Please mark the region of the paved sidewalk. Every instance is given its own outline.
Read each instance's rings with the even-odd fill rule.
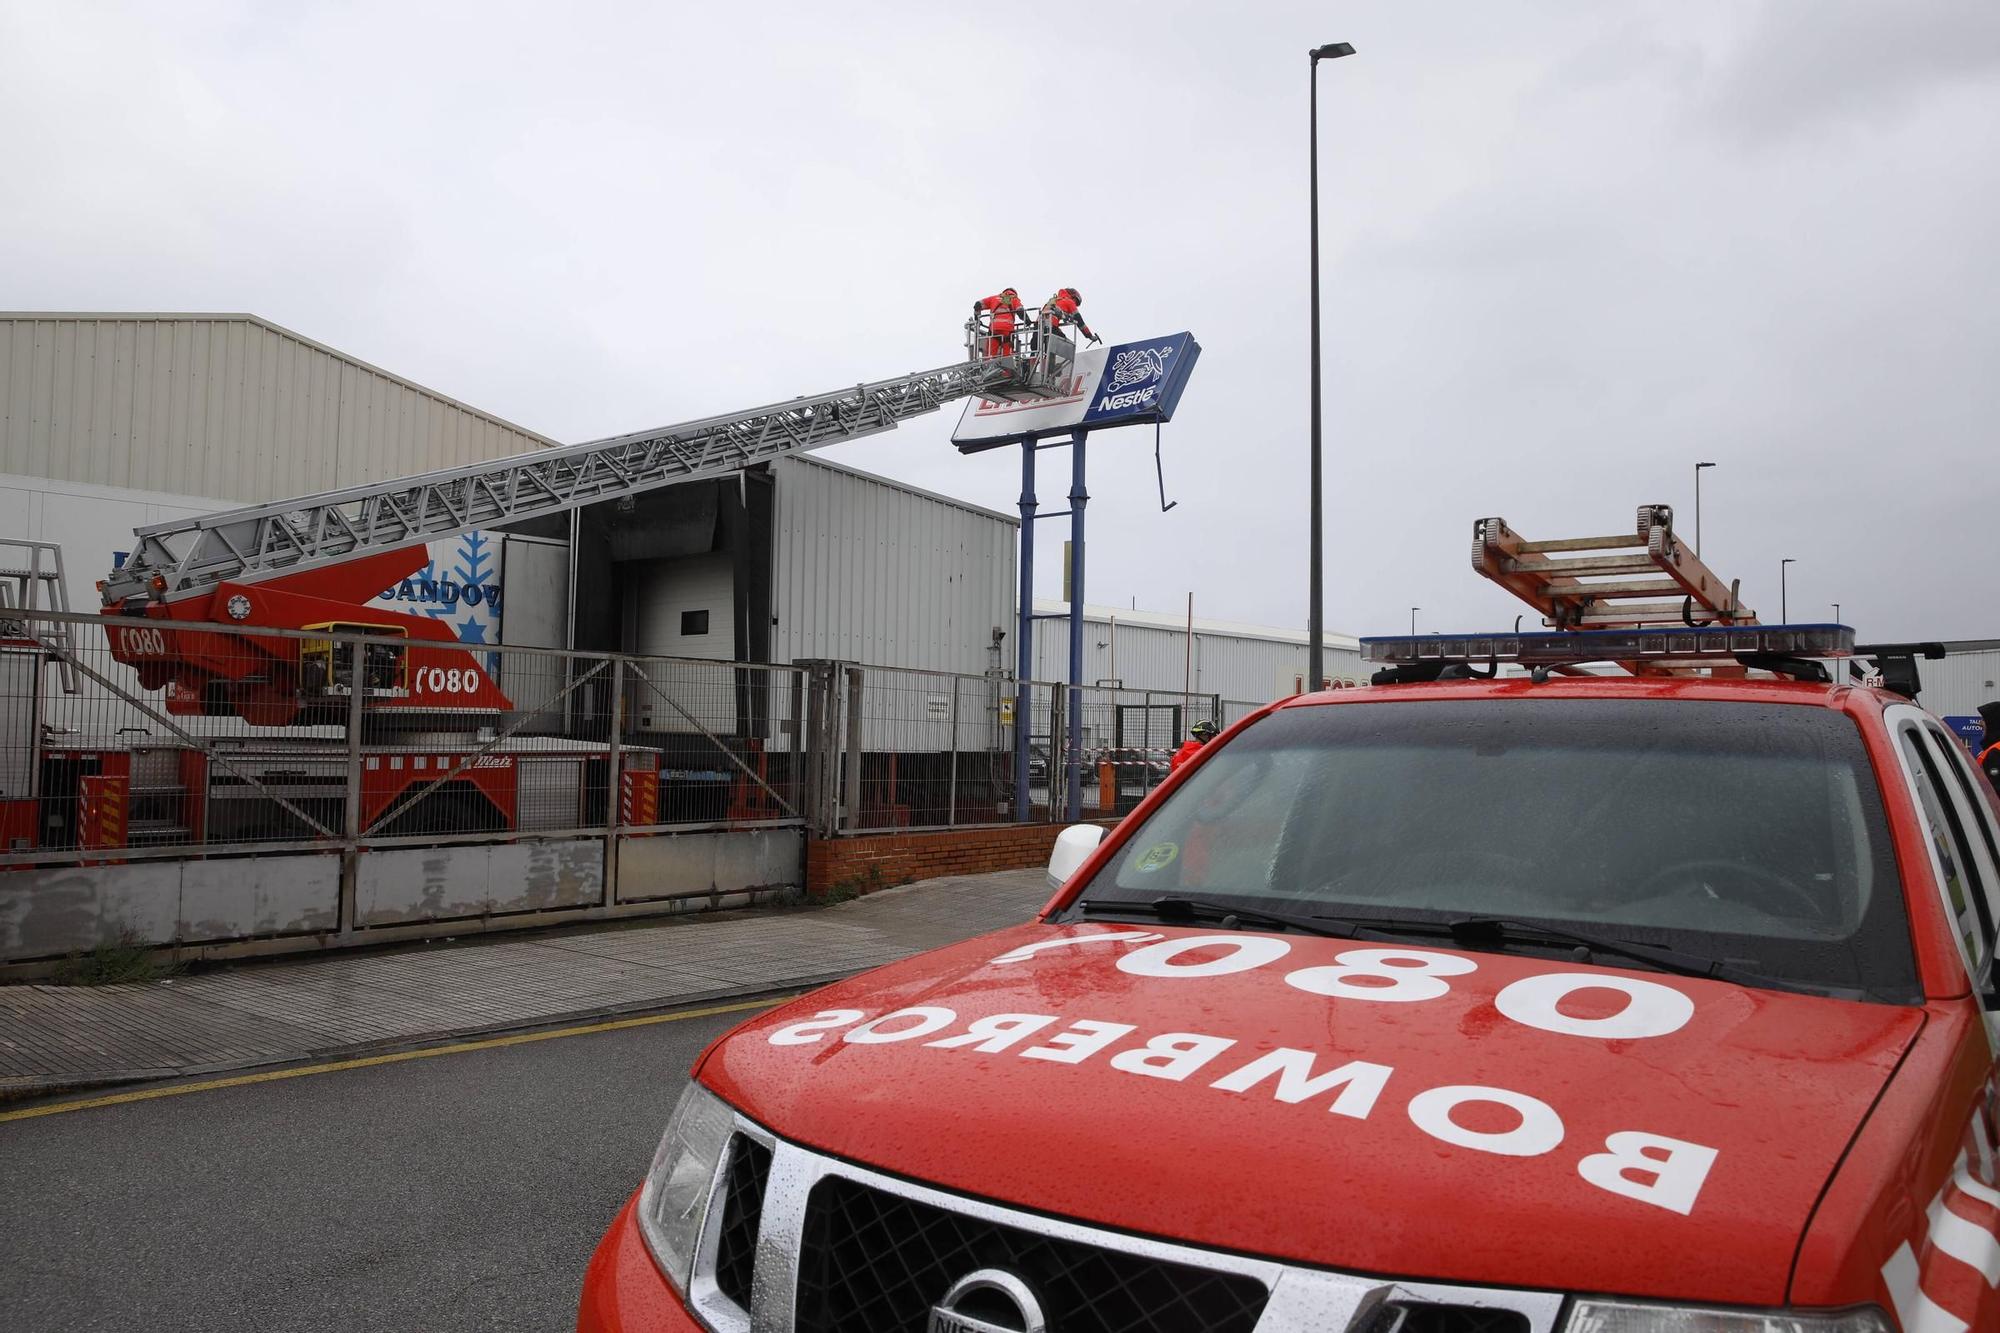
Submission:
[[[583,928],[528,938],[487,937],[476,941],[237,966],[165,981],[89,988],[34,985],[0,987],[0,1098],[122,1081],[183,1076],[344,1054],[380,1047],[809,986],[1026,919],[1048,896],[1044,874],[1039,869],[926,881],[829,908],[737,914],[724,919],[677,918],[657,923]]]

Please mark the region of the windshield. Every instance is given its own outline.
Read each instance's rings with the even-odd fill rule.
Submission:
[[[1879,793],[1856,725],[1840,713],[1794,705],[1666,700],[1490,699],[1353,704],[1282,709],[1230,740],[1137,829],[1084,892],[1091,903],[1181,897],[1291,913],[1435,924],[1474,917],[1501,918],[1688,951],[1766,976],[1903,1003],[1920,997]]]

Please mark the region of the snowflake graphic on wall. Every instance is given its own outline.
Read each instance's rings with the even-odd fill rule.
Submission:
[[[463,534],[455,545],[449,566],[441,570],[435,555],[414,575],[419,587],[437,590],[449,583],[456,585],[461,594],[455,603],[448,603],[440,596],[430,602],[399,608],[449,624],[460,642],[470,644],[495,643],[497,636],[489,638],[489,630],[497,629],[497,614],[489,599],[494,586],[495,540],[484,531],[474,530]],[[480,588],[480,601],[476,604],[465,598],[464,591]]]

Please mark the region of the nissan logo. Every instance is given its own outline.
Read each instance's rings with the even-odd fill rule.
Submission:
[[[930,1312],[927,1333],[1047,1333],[1047,1323],[1039,1302],[1030,1288],[1018,1277],[997,1269],[980,1269],[958,1280]]]

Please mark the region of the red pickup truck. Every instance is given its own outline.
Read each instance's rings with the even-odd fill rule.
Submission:
[[[586,1276],[579,1329],[978,1333],[1237,1330],[1278,1333],[1939,1333],[2000,1328],[2000,1189],[1996,1184],[1994,947],[2000,906],[2000,826],[1991,790],[1944,727],[1908,700],[1869,686],[1776,679],[1577,678],[1388,684],[1284,701],[1235,725],[1092,849],[1034,921],[852,978],[756,1017],[702,1055],[645,1182],[605,1235]],[[1058,862],[1101,835],[1066,830]]]

